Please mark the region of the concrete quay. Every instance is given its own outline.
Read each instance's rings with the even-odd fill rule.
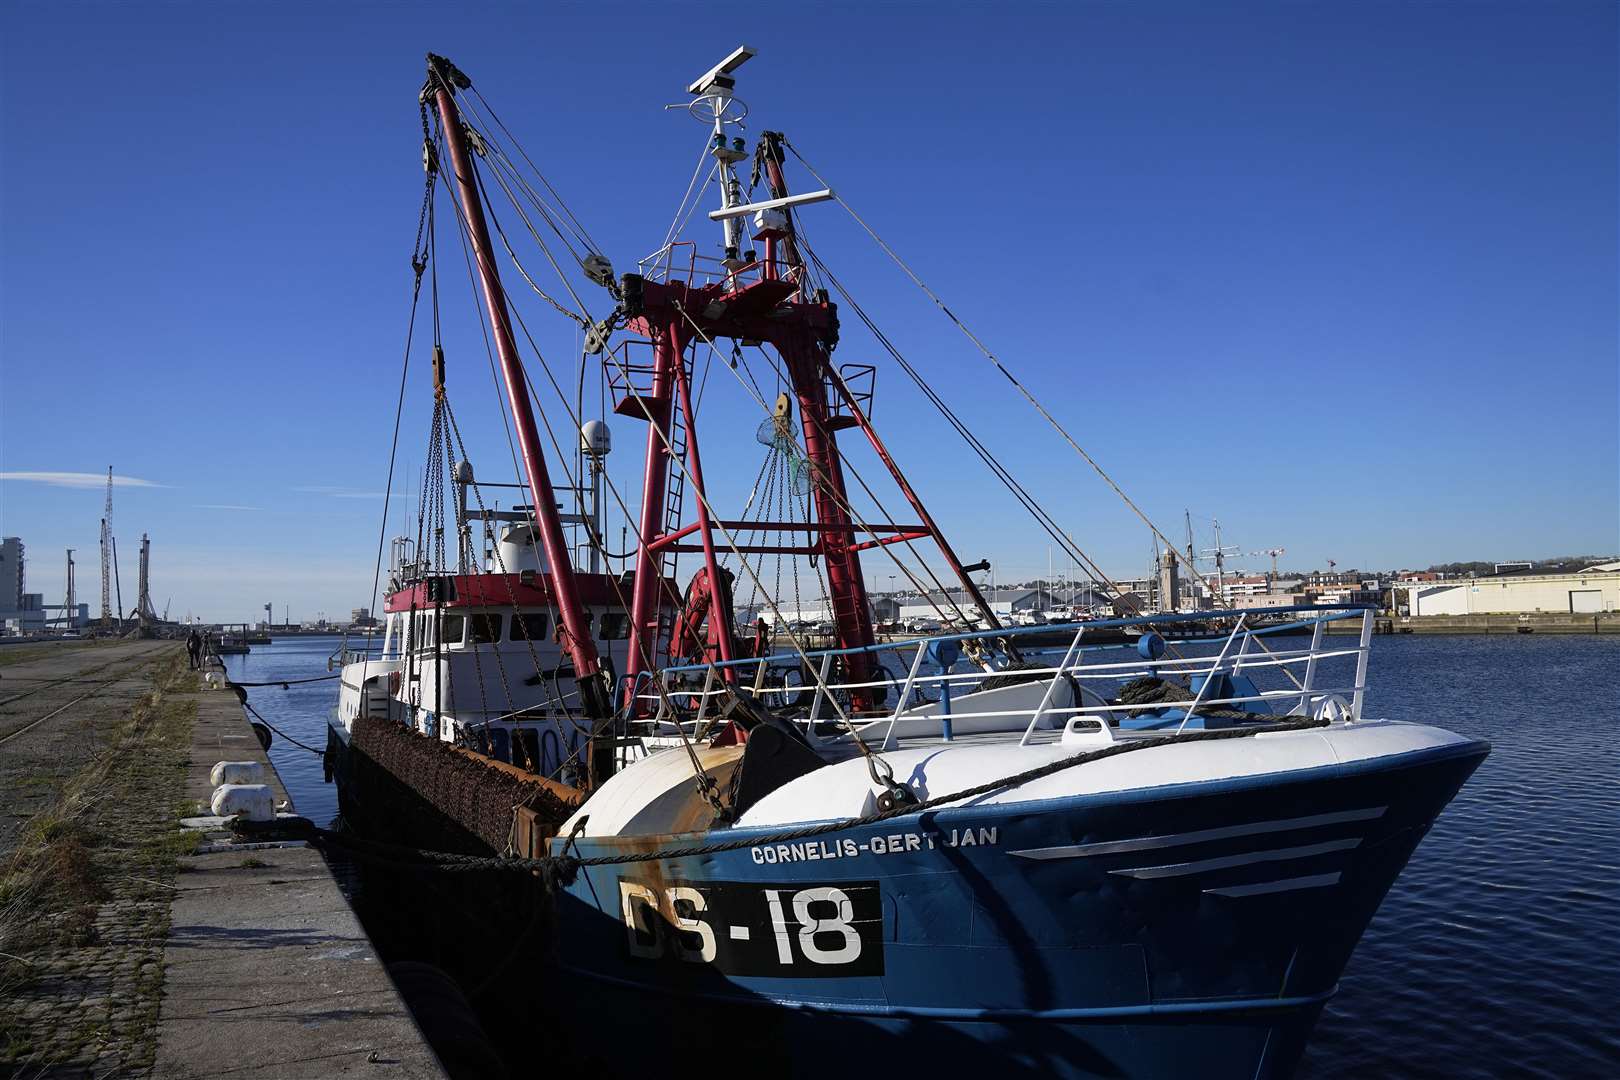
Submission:
[[[217,760],[259,761],[280,805],[288,798],[232,691],[206,689],[175,642],[64,642],[60,644],[0,647],[0,1077],[317,1077],[440,1078],[444,1074],[320,853],[302,844],[238,844],[226,829],[182,829],[181,819],[208,813],[211,768]]]
[[[1539,612],[1522,614],[1509,613],[1456,615],[1408,616],[1375,615],[1375,634],[1449,634],[1453,635],[1560,634],[1620,634],[1620,612],[1582,613]],[[1327,632],[1337,634],[1360,633],[1360,620],[1348,619],[1327,624]]]

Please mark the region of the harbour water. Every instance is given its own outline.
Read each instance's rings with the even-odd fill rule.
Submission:
[[[1608,1077],[1620,1075],[1620,1027],[1610,1011],[1620,992],[1615,942],[1620,939],[1620,759],[1613,741],[1620,732],[1620,641],[1610,636],[1397,636],[1374,638],[1366,714],[1423,721],[1493,742],[1494,752],[1433,828],[1375,917],[1319,1024],[1299,1074],[1307,1078],[1396,1077]],[[314,748],[324,747],[326,723],[338,696],[335,681],[251,689],[249,700],[273,725]],[[323,676],[337,637],[294,637],[225,660],[233,681],[262,682]],[[323,824],[337,815],[335,788],[324,783],[320,758],[278,737],[270,754],[300,812]]]

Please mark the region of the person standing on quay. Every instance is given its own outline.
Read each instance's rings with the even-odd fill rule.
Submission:
[[[202,639],[194,627],[187,636],[186,645],[189,656],[191,670],[199,670],[202,650]]]

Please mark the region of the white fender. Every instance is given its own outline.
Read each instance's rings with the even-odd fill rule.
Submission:
[[[211,808],[216,817],[240,817],[257,822],[273,821],[275,817],[274,796],[270,787],[264,784],[226,784],[218,786],[212,795]]]
[[[216,788],[225,784],[261,784],[264,779],[264,770],[260,763],[255,761],[220,761],[213,766],[210,775],[210,782]]]

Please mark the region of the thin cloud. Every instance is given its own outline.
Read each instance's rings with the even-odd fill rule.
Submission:
[[[107,474],[57,471],[0,471],[0,481],[14,481],[43,483],[53,486],[73,488],[100,488],[106,485],[108,479]],[[156,488],[167,486],[152,481],[132,477],[113,475],[112,480],[115,487],[127,487]]]
[[[225,504],[195,504],[194,508],[207,510],[230,511],[261,511],[263,507],[245,505]]]

